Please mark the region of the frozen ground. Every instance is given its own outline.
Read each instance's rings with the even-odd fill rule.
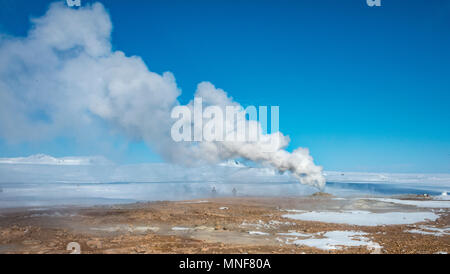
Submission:
[[[440,228],[429,226],[422,225],[415,229],[407,230],[407,232],[414,233],[416,233],[425,235],[442,236],[450,236],[450,227]]]
[[[321,249],[326,250],[332,250],[345,248],[350,247],[358,247],[363,246],[374,251],[374,252],[378,251],[382,248],[379,244],[372,242],[369,238],[365,237],[368,234],[360,231],[328,231],[330,232],[311,234],[305,234],[293,232],[287,233],[279,233],[279,235],[290,236],[283,238],[277,238],[282,242],[289,244],[304,245]]]
[[[316,195],[299,197],[232,197],[200,199],[188,201],[158,202],[93,207],[7,208],[0,209],[0,253],[65,253],[67,244],[74,241],[80,243],[83,253],[303,253],[448,253],[450,249],[450,217],[448,208],[418,208],[417,206],[355,197],[336,199],[327,195]],[[424,197],[409,196],[400,198],[420,200],[429,199]]]
[[[400,224],[412,224],[427,221],[434,221],[439,218],[439,215],[433,212],[397,212],[375,213],[368,211],[356,211],[346,211],[342,212],[336,211],[327,211],[319,212],[315,211],[298,214],[285,214],[283,217],[296,220],[325,222],[330,223],[345,224],[361,226],[397,225]]]
[[[56,158],[40,155],[32,157],[0,159],[0,250],[22,253],[27,252],[61,253],[66,251],[66,242],[80,241],[89,253],[157,253],[161,252],[196,253],[262,253],[319,253],[323,252],[352,253],[448,253],[450,244],[449,216],[450,200],[447,193],[450,189],[450,174],[390,174],[326,172],[327,184],[322,193],[311,187],[300,184],[287,173],[279,174],[267,168],[250,167],[240,163],[232,162],[212,167],[185,168],[167,164],[116,165],[100,157]],[[166,200],[174,202],[156,202]],[[235,198],[233,189],[237,190]]]
[[[442,199],[442,195],[434,197],[435,200],[402,200],[398,199],[382,198],[367,198],[370,199],[384,202],[397,204],[408,205],[417,207],[422,208],[450,208],[450,201]],[[444,196],[447,197],[447,195]]]
[[[165,200],[185,200],[212,197],[211,188],[216,187],[215,197],[233,196],[232,191],[235,187],[238,196],[306,196],[318,191],[311,187],[302,185],[287,173],[279,174],[268,168],[250,166],[234,161],[227,162],[216,166],[188,168],[164,163],[125,165],[118,165],[101,157],[72,157],[56,158],[45,155],[35,155],[30,157],[12,158],[0,158],[0,208],[11,207],[32,206],[79,205],[86,206],[104,204],[113,204]],[[380,196],[384,198],[391,195],[417,194],[428,194],[445,201],[449,196],[438,196],[450,190],[450,174],[406,174],[339,172],[326,171],[327,184],[324,191],[340,198],[345,197]],[[436,201],[423,201],[420,205],[433,207],[438,203],[440,208],[443,203]]]

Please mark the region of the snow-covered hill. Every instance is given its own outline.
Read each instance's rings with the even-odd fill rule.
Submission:
[[[43,154],[32,155],[27,157],[5,158],[0,158],[0,164],[18,164],[41,165],[100,165],[111,164],[113,163],[104,157],[100,156],[78,157],[66,157],[58,158]]]

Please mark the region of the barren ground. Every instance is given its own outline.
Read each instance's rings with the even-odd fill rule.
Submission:
[[[34,208],[4,209],[0,210],[0,253],[71,253],[67,249],[68,242],[76,242],[80,244],[82,253],[330,253],[450,253],[450,235],[440,235],[411,233],[407,231],[422,225],[439,228],[448,228],[450,224],[449,209],[440,209],[438,220],[408,225],[362,226],[293,220],[282,217],[287,212],[283,209],[312,210],[367,210],[383,212],[392,211],[408,212],[420,210],[412,206],[397,205],[362,199],[336,199],[326,196],[320,197],[270,198],[266,197],[256,198],[210,198],[202,200],[170,202],[166,201],[123,205],[87,207]],[[294,232],[312,234],[319,238],[327,231],[359,231],[367,233],[365,237],[383,247],[375,250],[365,246],[355,247],[342,246],[336,249],[326,250],[304,245],[298,245],[286,242],[279,233]],[[248,233],[255,230],[262,235]]]

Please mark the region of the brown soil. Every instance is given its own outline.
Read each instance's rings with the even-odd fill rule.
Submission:
[[[300,246],[280,241],[277,233],[292,231],[308,234],[338,230],[354,230],[369,233],[366,237],[384,247],[376,252],[387,253],[425,253],[450,252],[450,237],[410,233],[405,231],[416,227],[412,225],[397,225],[368,227],[293,220],[281,217],[285,212],[279,209],[319,210],[324,209],[344,209],[350,206],[358,207],[364,202],[334,199],[324,194],[317,197],[287,198],[216,198],[205,201],[161,202],[82,208],[77,207],[42,209],[3,209],[0,213],[0,253],[70,253],[67,249],[68,242],[76,242],[80,244],[82,253],[329,253],[374,253],[365,247],[336,249],[329,251],[306,246]],[[448,227],[450,223],[449,209],[439,210],[440,218],[434,222],[421,223],[435,227]],[[268,234],[252,235],[248,231],[258,231]],[[418,210],[410,207],[401,207],[406,211]]]

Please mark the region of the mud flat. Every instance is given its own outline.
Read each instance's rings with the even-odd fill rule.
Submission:
[[[328,195],[318,195],[306,197],[250,197],[214,198],[186,201],[139,203],[120,205],[84,207],[21,208],[0,210],[0,253],[71,253],[66,248],[71,241],[79,244],[82,253],[448,253],[450,249],[450,201],[437,201],[410,196],[382,198],[365,197],[357,198],[339,198]]]

